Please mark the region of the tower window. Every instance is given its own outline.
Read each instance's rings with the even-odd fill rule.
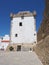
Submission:
[[[36,35],[35,33],[34,36]]]
[[[33,42],[36,43],[36,41]]]
[[[15,34],[15,37],[19,36],[17,35],[19,34]]]
[[[20,21],[19,26],[22,26],[22,22],[21,23]]]

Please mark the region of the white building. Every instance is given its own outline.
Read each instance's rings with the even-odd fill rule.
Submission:
[[[28,11],[22,11],[24,12],[20,12],[16,14],[11,14],[11,29],[10,34],[11,32],[10,37],[11,42],[9,43],[14,44],[16,44],[18,48],[19,47],[19,48],[23,45],[28,45],[26,46],[30,45],[29,46],[37,43],[37,39],[36,28],[36,23],[35,25],[36,21],[35,16],[36,13],[34,13],[36,12],[32,13]],[[19,45],[20,45],[21,46],[19,46]]]
[[[10,39],[9,35],[5,35],[4,37],[0,38],[0,50],[6,50],[7,46],[9,45]]]

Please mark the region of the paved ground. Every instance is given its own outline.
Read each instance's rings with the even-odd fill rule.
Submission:
[[[35,52],[0,52],[0,65],[43,65],[39,59]]]

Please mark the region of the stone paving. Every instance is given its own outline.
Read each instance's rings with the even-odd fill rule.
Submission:
[[[22,52],[0,52],[0,65],[43,65],[39,59],[35,52],[28,52],[30,51],[25,52],[21,51]]]

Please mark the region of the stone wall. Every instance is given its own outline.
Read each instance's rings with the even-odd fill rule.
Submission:
[[[49,35],[45,37],[45,38],[38,42],[38,43],[35,47],[34,45],[34,50],[43,64],[44,65],[49,65]]]
[[[45,1],[46,5],[45,3],[46,6],[45,7],[43,19],[40,27],[37,34],[38,41],[39,41],[45,37],[45,36],[49,35],[49,0],[47,0]]]

